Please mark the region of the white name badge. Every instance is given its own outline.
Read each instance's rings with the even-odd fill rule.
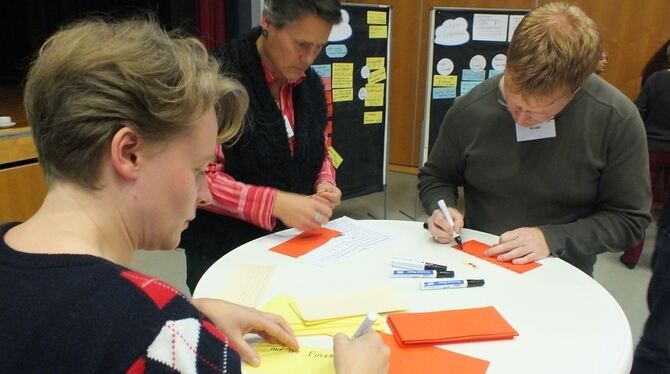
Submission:
[[[556,137],[555,120],[552,120],[540,123],[529,127],[523,126],[516,124],[516,134],[518,142]]]
[[[286,114],[284,114],[283,117],[288,138],[292,138],[294,135],[294,133],[292,127]]]

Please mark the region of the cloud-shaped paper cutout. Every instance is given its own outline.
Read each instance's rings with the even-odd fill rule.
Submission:
[[[351,37],[352,33],[352,29],[349,23],[350,18],[348,12],[342,8],[341,10],[342,21],[339,23],[334,25],[329,36],[328,41],[331,42],[336,42],[345,40]]]
[[[435,29],[435,44],[451,46],[461,45],[467,43],[470,39],[470,35],[467,30],[468,26],[467,20],[462,17],[459,17],[455,19],[449,19],[443,22],[444,23]]]

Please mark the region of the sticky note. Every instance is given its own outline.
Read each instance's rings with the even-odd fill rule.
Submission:
[[[456,88],[454,87],[433,87],[432,92],[432,98],[435,99],[446,99],[455,98],[456,96]]]
[[[383,57],[367,57],[366,60],[366,67],[367,65],[370,70],[375,70],[385,68],[385,58]]]
[[[481,81],[485,80],[485,78],[486,70],[476,71],[468,69],[463,69],[461,75],[462,73],[462,80],[469,81]]]
[[[341,88],[339,89],[334,89],[332,90],[333,96],[333,102],[353,101],[353,88]]]
[[[376,106],[384,106],[384,83],[375,83],[373,84],[367,84],[366,86],[367,94],[365,100],[365,107]]]
[[[538,267],[542,265],[537,262],[532,262],[525,264],[514,264],[511,262],[503,262],[499,261],[494,257],[486,257],[484,254],[485,250],[492,246],[475,240],[469,240],[464,242],[463,243],[463,251],[473,256],[475,256],[481,259],[519,273],[523,273]]]
[[[384,25],[387,23],[386,18],[386,14],[385,12],[377,11],[368,11],[367,14],[367,23],[369,24],[373,24]]]
[[[467,94],[471,89],[475,87],[482,82],[480,81],[461,81],[461,88],[460,95],[462,96]]]
[[[331,230],[321,226],[316,232],[304,232],[280,244],[270,248],[271,251],[297,258],[307,253],[325,243],[333,238],[341,235],[340,231]]]
[[[383,111],[376,111],[372,112],[365,112],[364,115],[364,124],[378,124],[382,122],[383,115]]]
[[[349,88],[353,87],[353,71],[354,63],[332,63],[332,88]]]
[[[343,159],[337,151],[336,151],[332,146],[328,148],[328,156],[329,156],[334,167],[337,169],[343,161]]]
[[[386,73],[385,68],[380,68],[382,69],[375,70],[371,72],[370,73],[368,79],[368,83],[377,83],[382,81],[386,79]]]
[[[323,64],[319,65],[314,65],[310,66],[315,70],[317,74],[323,78],[330,77],[331,77],[331,65],[329,64]]]
[[[433,78],[433,86],[436,87],[456,87],[457,81],[457,76],[453,75],[447,75],[449,76],[441,75],[434,75]]]
[[[387,38],[387,27],[386,25],[380,26],[382,25],[373,25],[369,26],[369,37],[370,39],[383,38]]]

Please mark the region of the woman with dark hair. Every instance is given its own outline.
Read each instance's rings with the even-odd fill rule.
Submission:
[[[249,92],[250,104],[240,139],[232,146],[223,146],[218,149],[216,162],[206,172],[213,198],[213,203],[198,210],[195,220],[183,234],[180,246],[185,249],[187,262],[187,284],[192,292],[204,272],[219,258],[240,245],[270,233],[290,227],[305,231],[315,230],[328,221],[334,207],[340,203],[341,193],[335,182],[335,170],[327,152],[327,109],[323,85],[319,76],[310,67],[327,42],[332,26],[342,20],[339,0],[265,0],[261,25],[215,52],[218,59],[222,61],[221,73],[238,78]]]
[[[670,168],[670,39],[663,46],[652,58],[648,63],[643,72],[643,87],[635,103],[642,117],[646,130],[649,155],[649,166],[652,192],[661,174],[667,182],[669,178]],[[620,261],[629,269],[633,269],[639,261],[644,247],[644,237],[643,240],[635,246],[626,249],[620,257]],[[649,72],[647,69],[658,68],[660,69]]]

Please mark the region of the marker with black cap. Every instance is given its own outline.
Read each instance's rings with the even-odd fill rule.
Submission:
[[[483,286],[486,282],[482,279],[469,279],[465,280],[461,279],[459,280],[451,280],[431,281],[427,281],[421,282],[420,287],[421,290],[451,289],[458,288],[466,288]]]

